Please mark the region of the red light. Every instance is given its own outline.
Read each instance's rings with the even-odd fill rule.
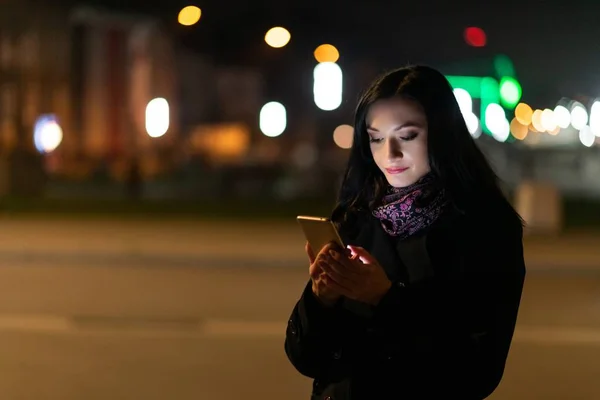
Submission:
[[[483,47],[486,45],[487,39],[485,32],[481,28],[475,27],[467,27],[464,33],[465,40],[470,46],[477,47]]]

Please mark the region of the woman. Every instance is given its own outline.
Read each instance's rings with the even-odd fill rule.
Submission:
[[[412,66],[391,72],[374,82],[361,99],[356,110],[354,140],[336,208],[331,215],[348,250],[328,244],[315,255],[307,244],[306,248],[310,261],[310,281],[291,314],[286,334],[285,350],[290,361],[299,372],[313,379],[313,399],[447,399],[475,400],[484,399],[494,391],[502,377],[514,330],[525,276],[522,242],[522,220],[504,197],[494,173],[469,133],[451,87],[443,75],[427,66]]]

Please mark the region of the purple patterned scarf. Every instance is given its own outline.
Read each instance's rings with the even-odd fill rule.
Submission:
[[[401,188],[389,187],[382,200],[382,204],[373,210],[373,215],[380,220],[383,228],[387,233],[400,239],[404,239],[430,226],[440,215],[448,203],[444,190],[437,187],[432,173],[426,175],[410,186]]]

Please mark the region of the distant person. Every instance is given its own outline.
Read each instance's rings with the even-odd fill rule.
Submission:
[[[331,217],[348,249],[331,244],[319,249],[306,248],[310,262],[310,280],[292,312],[286,333],[285,350],[290,361],[300,373],[314,379],[311,399],[407,399],[444,399],[477,400],[486,398],[495,390],[502,378],[515,327],[525,276],[522,240],[523,222],[502,193],[496,176],[469,133],[450,85],[441,73],[426,66],[411,66],[393,71],[376,80],[361,98],[356,110],[354,140],[339,196]]]

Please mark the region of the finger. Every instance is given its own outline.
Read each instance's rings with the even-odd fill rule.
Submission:
[[[349,248],[355,256],[359,258],[363,263],[368,264],[376,264],[377,262],[373,256],[366,250],[363,248],[358,246],[354,246],[350,245]]]
[[[330,260],[327,262],[321,262],[320,266],[327,276],[344,288],[349,289],[353,286],[353,282],[342,272],[344,268],[341,264],[338,263],[334,260]]]
[[[334,280],[333,280],[331,276],[325,275],[321,280],[323,284],[327,290],[332,292],[349,298],[353,297],[351,290],[343,286]]]
[[[356,280],[357,279],[361,279],[357,275],[361,274],[363,268],[358,267],[354,261],[345,254],[347,253],[341,253],[330,249],[330,256],[336,261],[344,268],[343,272],[347,274],[352,278]]]
[[[309,274],[312,279],[317,279],[323,272],[323,271],[318,262],[312,262],[309,268]]]
[[[330,242],[323,246],[323,247],[319,252],[317,255],[315,260],[318,262],[325,260],[331,255],[329,255],[330,250],[334,249],[337,244],[334,242]]]
[[[308,241],[307,241],[305,245],[305,250],[309,258],[309,260],[311,264],[315,262],[316,257]]]

